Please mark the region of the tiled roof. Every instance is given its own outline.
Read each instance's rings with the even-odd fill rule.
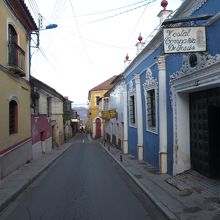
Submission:
[[[16,16],[20,21],[28,32],[30,32],[34,30],[37,30],[37,26],[27,6],[24,1],[25,0],[6,0],[7,5],[9,6]]]
[[[90,90],[90,91],[94,91],[107,90],[111,89],[114,85],[114,83],[113,83],[117,76],[115,75],[113,76],[107,80],[100,84]]]

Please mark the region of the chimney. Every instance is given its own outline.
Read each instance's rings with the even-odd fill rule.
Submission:
[[[167,10],[166,8],[168,4],[168,1],[166,0],[162,0],[161,3],[161,5],[163,8],[158,15],[158,16],[160,19],[160,25],[162,25],[163,21],[169,17],[169,15],[171,15],[173,11],[171,10]]]
[[[127,54],[124,61],[125,67],[125,69],[128,67],[131,61],[130,62],[129,58],[128,54]]]
[[[141,52],[144,47],[144,42],[142,42],[142,38],[143,39],[141,35],[141,34],[140,32],[138,39],[138,41],[136,45],[137,49],[137,51],[136,55],[137,55]]]

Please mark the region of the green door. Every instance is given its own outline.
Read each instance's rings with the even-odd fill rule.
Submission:
[[[220,147],[220,122],[219,124],[220,116],[220,88],[212,89],[194,93],[189,94],[190,108],[190,138],[191,160],[191,167],[195,170],[206,176],[215,178],[220,176],[219,172],[220,162],[220,155],[219,151]]]

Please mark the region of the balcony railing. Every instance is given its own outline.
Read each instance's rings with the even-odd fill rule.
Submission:
[[[16,43],[9,43],[8,47],[9,51],[9,70],[14,73],[17,74],[22,77],[25,76],[25,53],[23,49],[19,47]]]

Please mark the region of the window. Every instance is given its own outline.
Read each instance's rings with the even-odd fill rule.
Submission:
[[[105,110],[103,111],[108,110],[109,106],[109,99],[108,98],[104,98],[104,99],[103,102],[104,100],[103,106],[103,110]]]
[[[101,96],[97,96],[96,95],[95,100],[96,105],[99,105],[100,97]]]
[[[53,97],[47,97],[47,116],[50,117],[52,112],[51,112],[52,98]]]
[[[16,31],[12,25],[9,25],[8,28],[8,64],[10,67],[14,67],[18,68],[22,70],[24,70],[25,66],[25,51],[21,48],[18,45],[18,37]],[[23,77],[23,74],[22,75]]]
[[[17,55],[18,57],[16,48],[17,42],[17,34],[13,26],[11,25],[9,25],[8,28],[8,48],[9,50],[8,57],[9,55],[8,60],[10,66],[17,66]]]
[[[18,121],[18,106],[16,101],[14,100],[13,100],[9,102],[9,134],[12,134],[17,133]]]
[[[156,129],[156,114],[155,97],[155,90],[153,89],[148,91],[147,92],[147,118],[148,128],[152,129]]]
[[[136,122],[135,117],[135,99],[133,94],[131,97],[130,95],[130,110],[129,108],[130,112],[130,122],[131,124],[135,124],[135,120]]]
[[[189,61],[190,65],[192,68],[196,66],[198,61],[197,58],[196,54],[191,54],[189,58]]]
[[[35,117],[39,116],[39,97],[36,97],[34,100],[34,116],[37,116]]]

